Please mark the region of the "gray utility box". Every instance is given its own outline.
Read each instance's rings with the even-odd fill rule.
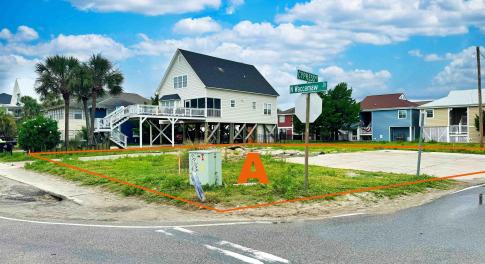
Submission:
[[[195,173],[202,185],[207,185],[211,186],[216,185],[222,185],[222,166],[221,153],[216,150],[200,150],[196,151],[189,151],[189,180],[191,185],[193,185],[191,178],[191,174]]]

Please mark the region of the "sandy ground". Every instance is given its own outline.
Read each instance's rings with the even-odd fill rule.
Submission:
[[[184,209],[162,204],[149,204],[139,198],[125,197],[108,192],[96,187],[92,188],[95,193],[104,197],[97,206],[90,204],[81,205],[68,200],[61,201],[38,189],[28,185],[0,177],[0,215],[2,216],[41,220],[92,223],[136,224],[155,224],[171,222],[227,221],[248,221],[259,220],[282,221],[292,221],[300,219],[316,219],[345,214],[362,213],[366,214],[389,213],[406,208],[423,204],[431,201],[465,186],[465,183],[452,190],[431,190],[427,192],[392,199],[378,198],[371,194],[366,193],[343,196],[330,201],[316,201],[301,203],[293,203],[221,214],[201,209],[196,209],[189,207]]]
[[[351,169],[369,171],[411,174],[415,174],[417,166],[417,151],[387,150],[379,150],[377,151],[372,151],[345,153],[336,153],[313,156],[309,158],[309,164],[334,168]],[[431,152],[422,152],[421,172],[430,176],[441,177],[472,172],[485,171],[485,155],[453,153]],[[485,182],[485,173],[483,174],[458,178],[454,180],[465,181],[475,183]],[[290,157],[285,161],[304,164],[304,157]]]

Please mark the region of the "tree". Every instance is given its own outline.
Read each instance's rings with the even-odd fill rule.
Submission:
[[[475,124],[476,131],[479,131],[479,115],[477,115],[479,114],[475,115],[474,122],[474,126]],[[483,111],[484,114],[483,117],[484,122],[485,120],[485,111]],[[484,123],[483,121],[484,127],[485,129],[485,122]]]
[[[22,120],[27,120],[39,115],[41,111],[41,106],[37,101],[37,100],[29,96],[25,96],[21,97],[20,101],[22,105]]]
[[[60,133],[57,126],[57,122],[51,119],[47,118],[43,116],[38,116],[34,118],[23,122],[19,130],[19,134],[18,138],[20,147],[27,151],[41,151],[53,149],[60,141]]]
[[[36,63],[36,73],[38,74],[35,91],[40,94],[42,98],[55,97],[62,97],[64,104],[64,122],[65,120],[64,129],[64,146],[67,147],[69,140],[69,109],[71,96],[73,93],[73,81],[76,69],[79,65],[79,61],[73,57],[68,57],[58,55],[47,57],[43,63]]]
[[[14,138],[16,136],[17,130],[15,119],[9,114],[7,112],[4,108],[0,108],[0,138],[6,140],[10,140]]]
[[[350,129],[351,125],[359,121],[359,115],[360,109],[359,105],[352,97],[352,89],[347,87],[346,83],[342,82],[335,86],[335,88],[329,90],[325,93],[319,93],[319,94],[323,101],[322,109],[322,113],[315,123],[316,128],[318,128],[321,134],[327,132],[331,140],[338,140],[338,130],[343,129],[347,130]]]
[[[151,105],[159,105],[159,99],[160,101],[159,94],[155,94],[155,96],[150,98],[151,100]]]
[[[94,141],[94,125],[96,109],[96,102],[97,96],[101,96],[107,93],[114,95],[119,94],[124,90],[121,85],[124,79],[122,74],[119,70],[114,68],[111,62],[100,54],[94,54],[90,59],[87,64],[92,78],[91,97],[91,116],[90,123],[89,140],[93,145]]]
[[[91,90],[93,82],[89,67],[84,63],[79,65],[79,67],[75,70],[75,74],[73,84],[73,93],[77,100],[82,102],[85,119],[85,126],[89,135],[90,127],[89,116],[88,101],[91,97]],[[91,144],[91,143],[88,136],[88,143]]]

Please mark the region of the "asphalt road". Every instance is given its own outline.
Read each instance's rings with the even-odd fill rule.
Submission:
[[[450,195],[420,207],[412,208],[388,215],[359,215],[328,219],[275,224],[271,223],[254,223],[242,225],[194,226],[137,229],[82,226],[50,225],[43,224],[0,219],[0,263],[485,263],[485,205],[478,206],[478,193],[485,192],[485,188],[481,187]]]

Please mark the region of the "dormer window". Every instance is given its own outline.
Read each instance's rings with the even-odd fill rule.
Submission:
[[[177,76],[173,78],[174,89],[175,88],[183,88],[187,87],[187,75],[180,75],[182,76]]]

